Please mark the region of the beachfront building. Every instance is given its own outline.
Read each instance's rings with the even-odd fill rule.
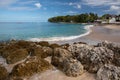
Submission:
[[[116,23],[116,18],[115,17],[111,17],[113,18],[109,19],[109,23]]]
[[[109,18],[109,23],[115,23],[120,22],[120,15],[116,16],[118,15],[111,15]]]

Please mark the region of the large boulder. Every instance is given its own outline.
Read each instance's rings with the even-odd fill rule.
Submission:
[[[68,58],[64,60],[63,63],[64,64],[63,69],[62,69],[64,73],[68,76],[76,77],[82,74],[83,74],[84,71],[83,66],[78,60],[72,58]]]
[[[97,47],[98,46],[105,47],[112,50],[114,53],[114,58],[113,62],[115,65],[120,67],[120,45],[109,42],[105,41],[106,42],[98,43]]]
[[[52,64],[58,68],[59,69],[63,71],[67,76],[71,76],[75,77],[81,75],[83,72],[83,67],[81,63],[77,60],[72,58],[72,54],[68,51],[64,49],[60,48],[56,48],[54,51],[54,53],[52,57]]]
[[[44,47],[42,48],[43,50],[43,54],[40,56],[43,58],[45,58],[49,56],[52,56],[53,52],[53,49],[49,47]]]
[[[85,69],[90,72],[96,73],[100,67],[107,63],[111,63],[114,57],[114,55],[113,51],[107,48],[103,47],[98,47],[90,46],[86,44],[82,44],[76,43],[78,44],[71,44],[73,45],[69,46],[68,50],[73,54],[73,56],[77,58],[77,60],[78,60],[83,64]]]
[[[107,64],[109,65],[103,65],[105,66],[101,67],[97,73],[97,80],[120,80],[120,67],[117,67],[113,65]]]
[[[55,48],[59,48],[61,46],[59,44],[53,43],[55,44],[50,44],[50,46],[49,47],[53,49]]]
[[[38,42],[36,43],[42,46],[48,47],[49,45],[50,44],[46,41],[40,41],[42,42]]]
[[[45,58],[52,55],[53,51],[54,50],[49,47],[41,47],[40,45],[35,47],[29,48],[29,53],[31,53],[31,56],[37,56],[39,58]]]
[[[6,68],[4,68],[1,64],[0,67],[0,80],[7,80],[8,76],[8,72],[7,72]]]
[[[8,64],[12,64],[22,60],[26,58],[28,55],[28,53],[26,49],[19,49],[17,50],[12,52],[7,56],[6,60]]]
[[[23,77],[30,76],[36,73],[40,73],[46,70],[51,68],[52,66],[46,61],[42,59],[38,59],[37,57],[31,57],[26,60],[26,61],[15,66],[14,67],[11,73],[11,77],[13,78],[14,77]]]
[[[55,47],[54,52],[52,56],[52,60],[51,63],[55,66],[59,68],[63,68],[64,65],[63,62],[66,58],[71,57],[72,57],[72,54],[68,51],[64,49],[60,48],[56,48]]]
[[[107,41],[103,41],[105,42],[99,43],[96,45],[99,47],[105,47],[114,51],[114,53],[119,53],[120,55],[120,45],[118,44],[112,43]]]

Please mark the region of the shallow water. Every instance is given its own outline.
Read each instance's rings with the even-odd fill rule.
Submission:
[[[79,24],[74,24],[60,23],[56,23],[42,22],[36,23],[38,22],[32,22],[34,23],[30,22],[18,23],[13,22],[11,23],[0,23],[0,40],[9,40],[11,39],[22,40],[20,39],[25,40],[37,41],[40,40],[57,40],[72,39],[76,38],[85,33],[88,31],[85,27],[83,27],[87,25]]]

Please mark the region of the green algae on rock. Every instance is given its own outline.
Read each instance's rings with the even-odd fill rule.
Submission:
[[[19,49],[15,51],[9,54],[9,55],[6,59],[6,60],[8,64],[12,64],[24,59],[28,56],[28,53],[26,49]]]
[[[11,73],[11,76],[24,77],[33,75],[35,73],[40,73],[48,69],[52,68],[52,66],[46,61],[42,59],[38,59],[37,57],[32,57],[28,58],[25,62],[19,64],[14,67]]]

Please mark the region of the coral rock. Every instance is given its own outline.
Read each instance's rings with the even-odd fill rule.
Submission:
[[[35,73],[39,73],[51,68],[51,65],[46,61],[42,59],[38,59],[37,57],[32,57],[28,58],[25,62],[19,64],[14,67],[11,73],[11,76],[15,76],[20,77],[30,76],[34,74]]]
[[[106,66],[101,67],[97,73],[97,80],[120,80],[120,67],[117,67],[113,65],[107,64],[109,65],[104,65]]]
[[[84,68],[90,72],[96,73],[100,67],[107,63],[111,63],[114,57],[114,55],[113,51],[104,47],[95,47],[84,44],[74,44],[72,45],[68,48],[71,52],[75,58],[76,57],[84,66]]]
[[[12,64],[24,59],[28,56],[28,53],[26,49],[19,49],[15,51],[9,54],[9,55],[6,59],[8,64]]]

